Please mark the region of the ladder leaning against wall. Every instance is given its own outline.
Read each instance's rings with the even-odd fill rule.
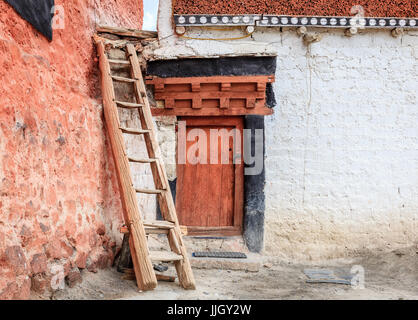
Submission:
[[[128,43],[125,48],[126,60],[119,60],[109,59],[106,50],[104,43],[99,41],[97,45],[100,64],[103,100],[106,125],[111,144],[120,190],[122,203],[124,210],[124,219],[130,234],[129,240],[130,248],[137,284],[140,290],[153,290],[157,285],[157,278],[153,268],[153,262],[173,262],[176,269],[180,285],[186,289],[195,289],[195,281],[183,239],[165,169],[156,135],[149,102],[136,50],[133,44]],[[137,200],[136,193],[157,195],[163,219],[162,221],[143,221]],[[129,162],[150,164],[155,186],[154,190],[134,187]],[[123,134],[143,136],[145,141],[148,157],[147,159],[138,159],[127,156]],[[121,126],[118,112],[118,108],[123,108],[138,111],[141,128],[129,128]],[[114,81],[128,83],[134,85],[134,93],[135,103],[116,100]],[[167,235],[170,250],[164,251],[149,251],[147,237],[150,233]],[[112,75],[112,65],[124,65],[130,69],[130,77],[128,78]]]

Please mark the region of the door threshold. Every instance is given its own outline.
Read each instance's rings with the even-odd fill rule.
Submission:
[[[197,237],[197,236],[206,237],[225,237],[238,236],[242,236],[242,228],[240,227],[202,227],[188,226],[184,228],[187,229],[187,235]]]

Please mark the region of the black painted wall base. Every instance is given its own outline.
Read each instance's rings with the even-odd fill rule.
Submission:
[[[251,142],[251,149],[254,157],[255,143],[255,129],[263,129],[263,167],[262,172],[258,175],[248,175],[244,176],[244,234],[243,234],[245,242],[250,252],[259,252],[263,249],[264,231],[265,193],[264,195],[265,177],[265,173],[264,156],[265,152],[264,137],[264,116],[250,115],[245,117],[244,125],[244,129],[252,129]]]

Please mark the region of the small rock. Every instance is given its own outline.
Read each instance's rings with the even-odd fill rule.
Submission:
[[[396,256],[401,257],[407,254],[406,250],[402,249],[397,249],[399,250],[396,250],[393,252]]]
[[[31,266],[32,274],[42,273],[46,272],[47,268],[47,258],[45,254],[35,254],[30,264]]]
[[[42,223],[39,223],[41,230],[45,233],[50,230],[50,228]]]
[[[66,141],[64,137],[63,136],[59,136],[55,141],[58,142],[62,147],[66,142]]]
[[[81,273],[80,272],[78,268],[77,267],[73,269],[72,269],[66,277],[65,279],[67,284],[70,288],[73,288],[77,283],[81,283],[82,281]]]
[[[272,268],[273,266],[273,264],[268,262],[263,265],[263,266],[268,269]]]
[[[25,273],[27,269],[27,264],[25,256],[23,251],[21,247],[19,246],[9,246],[5,251],[5,260],[14,270],[17,275],[20,275]]]
[[[75,260],[76,266],[80,269],[84,269],[86,268],[87,260],[87,254],[83,252],[78,252],[76,258],[76,262]]]
[[[96,233],[100,235],[105,235],[106,230],[104,224],[100,224],[97,228]]]
[[[43,274],[35,274],[31,279],[31,290],[40,294],[43,294],[47,288],[48,290],[50,286],[50,279]]]

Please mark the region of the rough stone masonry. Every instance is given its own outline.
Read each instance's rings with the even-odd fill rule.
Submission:
[[[97,1],[76,0],[72,1],[56,1],[65,11],[65,27],[54,31],[54,40],[50,43],[4,1],[0,1],[0,242],[0,299],[27,299],[31,290],[41,293],[51,288],[52,280],[59,282],[64,278],[69,286],[80,280],[80,270],[85,269],[92,271],[109,266],[114,256],[116,245],[122,240],[118,229],[122,222],[122,211],[110,147],[106,137],[102,116],[101,97],[96,56],[92,38],[96,24],[120,26],[140,29],[142,24],[142,2],[134,0],[110,1]]]

